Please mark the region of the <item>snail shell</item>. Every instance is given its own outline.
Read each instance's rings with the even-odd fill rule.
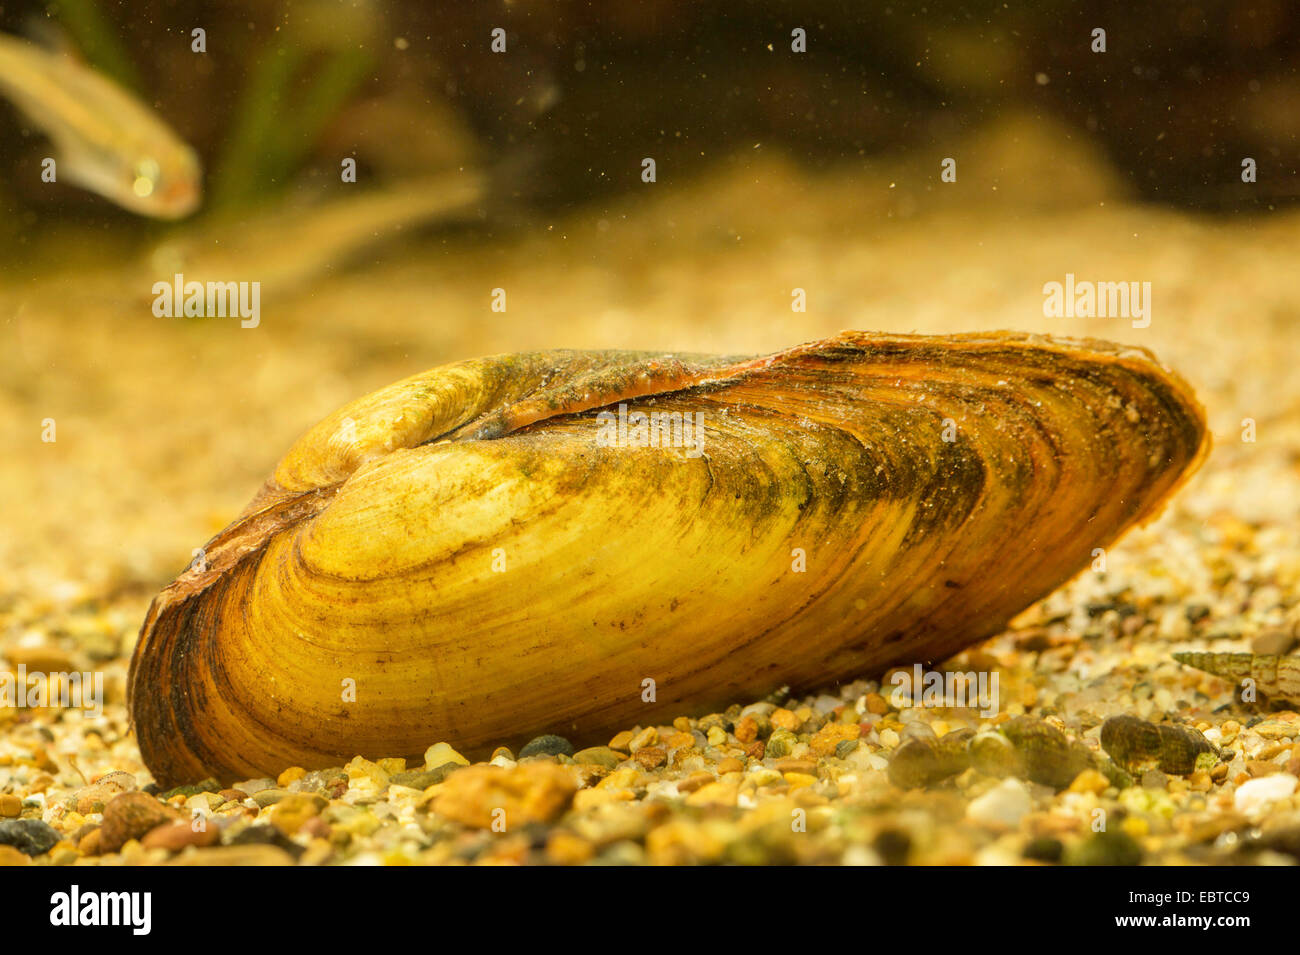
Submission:
[[[1173,654],[1175,660],[1237,684],[1240,689],[1248,685],[1257,693],[1277,700],[1300,704],[1300,655],[1289,655],[1246,653],[1181,652]]]
[[[142,754],[159,781],[245,778],[285,768],[334,766],[351,757],[415,754],[442,738],[472,753],[551,730],[587,742],[617,727],[703,711],[780,687],[809,688],[905,662],[940,659],[1001,629],[1010,617],[1075,574],[1130,524],[1150,517],[1206,450],[1204,415],[1187,386],[1142,349],[1007,333],[937,337],[848,333],[759,358],[561,351],[499,356],[447,365],[386,387],[331,414],[292,445],[256,498],[152,604],[134,654],[128,693]],[[603,446],[620,403],[632,422],[637,412],[679,414],[702,427],[676,447]]]
[[[1185,776],[1195,772],[1199,758],[1205,754],[1218,758],[1218,751],[1200,731],[1194,728],[1173,724],[1153,724],[1131,715],[1120,715],[1108,718],[1101,726],[1100,737],[1101,746],[1115,762],[1130,773],[1139,774],[1151,769],[1157,769],[1168,774]]]

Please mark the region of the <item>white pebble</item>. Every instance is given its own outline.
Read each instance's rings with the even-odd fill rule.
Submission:
[[[269,778],[261,778],[235,783],[232,788],[244,792],[246,795],[251,796],[259,792],[275,787],[275,781]]]
[[[1296,776],[1284,772],[1250,780],[1242,784],[1234,793],[1234,804],[1237,811],[1248,812],[1278,800],[1289,798],[1296,790],[1298,781]]]
[[[1032,809],[1032,800],[1023,783],[1014,778],[1008,778],[969,804],[967,811],[967,817],[975,822],[1009,829],[1017,826],[1021,818]]]

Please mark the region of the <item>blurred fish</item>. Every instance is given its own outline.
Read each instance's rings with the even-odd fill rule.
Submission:
[[[366,190],[308,208],[292,203],[231,222],[211,224],[199,230],[169,238],[151,251],[146,266],[152,280],[171,280],[175,274],[183,274],[185,281],[257,281],[266,295],[292,289],[333,269],[363,248],[391,236],[406,227],[470,212],[485,195],[485,176],[475,170],[449,171],[390,186]]]
[[[65,53],[49,51],[13,36],[0,34],[0,91],[47,135],[58,151],[57,174],[133,212],[162,219],[179,219],[197,209],[201,198],[201,169],[196,153],[151,110],[117,84]]]

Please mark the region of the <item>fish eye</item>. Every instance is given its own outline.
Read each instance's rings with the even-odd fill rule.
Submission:
[[[138,161],[134,168],[134,180],[132,184],[132,190],[139,198],[146,198],[154,192],[161,174],[160,164],[154,158],[146,158]]]

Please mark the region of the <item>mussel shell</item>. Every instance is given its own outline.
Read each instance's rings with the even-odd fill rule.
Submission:
[[[246,778],[291,766],[333,766],[353,756],[412,755],[441,739],[474,753],[550,731],[583,744],[621,727],[702,712],[788,685],[808,689],[906,662],[941,659],[1003,627],[1009,618],[1074,575],[1127,526],[1150,517],[1206,450],[1204,415],[1187,386],[1142,349],[1007,333],[940,337],[847,333],[759,359],[622,352],[544,352],[460,362],[409,378],[348,405],[304,434],[242,516],[207,545],[204,558],[155,598],[133,658],[129,697],[142,754],[159,781]],[[597,411],[702,413],[702,455],[683,447],[601,447]]]

